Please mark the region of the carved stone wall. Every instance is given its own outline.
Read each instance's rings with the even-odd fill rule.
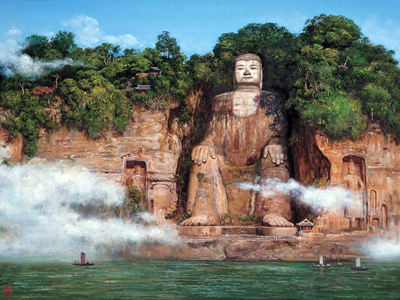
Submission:
[[[96,140],[89,140],[84,133],[63,128],[51,135],[42,131],[39,143],[38,157],[50,161],[64,160],[76,165],[83,165],[107,179],[111,179],[122,185],[126,186],[128,191],[130,186],[137,186],[146,196],[147,204],[152,212],[157,212],[161,219],[176,208],[177,199],[176,186],[176,171],[179,158],[182,150],[181,141],[182,134],[177,122],[171,121],[169,126],[169,113],[157,111],[153,112],[136,107],[132,115],[133,120],[128,126],[122,135],[118,136],[109,133],[103,138]]]
[[[331,165],[330,174],[330,185],[343,185],[346,171],[349,168],[350,160],[354,161],[355,169],[355,174],[365,186],[358,192],[363,193],[363,206],[366,229],[371,230],[384,229],[395,230],[399,230],[400,206],[400,146],[393,141],[390,136],[385,137],[377,126],[373,126],[368,131],[361,139],[356,141],[348,140],[341,142],[332,141],[324,135],[319,133],[315,135],[316,142],[321,152],[328,158]],[[339,225],[344,229],[348,226],[343,218],[346,216],[338,212],[332,221]]]

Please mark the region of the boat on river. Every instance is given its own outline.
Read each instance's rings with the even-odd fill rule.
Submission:
[[[342,267],[345,265],[339,261],[339,258],[337,258],[337,260],[335,264],[333,265],[338,267]]]
[[[324,264],[323,258],[322,254],[319,258],[319,264],[317,264],[313,263],[313,267],[318,268],[329,268],[331,267],[330,264]]]
[[[81,259],[80,263],[75,261],[72,265],[77,266],[93,266],[94,264],[95,263],[91,263],[87,261],[86,262],[85,253],[83,252],[81,252]]]
[[[361,260],[359,256],[356,260],[356,266],[354,267],[349,268],[352,270],[363,271],[369,270],[367,269],[369,268],[362,266],[361,265]]]

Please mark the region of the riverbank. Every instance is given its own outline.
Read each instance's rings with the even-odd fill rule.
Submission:
[[[182,241],[180,245],[172,247],[151,244],[138,246],[128,245],[122,245],[114,255],[116,257],[131,258],[175,260],[197,260],[222,261],[316,261],[320,255],[324,256],[326,260],[334,261],[338,258],[344,261],[353,261],[356,257],[360,256],[366,259],[371,259],[361,251],[363,246],[371,241],[376,236],[364,231],[352,231],[354,232],[330,233],[332,234],[312,233],[305,234],[298,236],[263,236],[238,232],[237,234],[218,234],[214,236],[198,237],[181,235]]]

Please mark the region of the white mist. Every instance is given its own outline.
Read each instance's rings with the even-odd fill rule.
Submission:
[[[291,179],[286,183],[274,178],[261,181],[260,184],[255,184],[247,182],[239,183],[238,186],[243,189],[252,190],[263,193],[266,197],[275,195],[276,194],[283,194],[291,196],[297,201],[299,201],[309,206],[314,212],[318,212],[320,210],[335,211],[341,207],[343,208],[349,205],[354,205],[354,195],[353,191],[337,186],[329,186],[325,189],[321,189],[311,186],[303,186],[295,180]]]
[[[65,259],[77,258],[77,253],[84,251],[97,256],[101,255],[103,245],[115,245],[123,243],[129,243],[138,245],[143,242],[150,243],[161,243],[167,245],[175,245],[180,243],[179,235],[175,227],[171,225],[162,226],[148,225],[126,221],[116,218],[99,217],[93,214],[83,215],[73,207],[89,205],[93,207],[111,207],[122,206],[124,199],[124,188],[111,181],[105,180],[81,167],[72,167],[59,164],[38,164],[9,167],[0,165],[0,226],[2,226],[0,234],[0,258],[14,256],[31,255],[50,256]],[[153,218],[146,213],[142,218],[148,221]]]

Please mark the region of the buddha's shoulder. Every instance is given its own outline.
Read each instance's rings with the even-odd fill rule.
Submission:
[[[232,101],[233,92],[225,92],[227,93],[223,93],[215,96],[214,98],[214,102],[227,102]]]
[[[220,94],[214,97],[213,103],[214,111],[217,112],[227,112],[230,110],[232,102],[232,98],[233,92],[225,92],[227,93]]]
[[[264,108],[272,105],[274,106],[278,105],[279,107],[282,103],[282,100],[280,96],[272,92],[262,90],[260,94],[260,104],[261,108]]]
[[[276,100],[280,100],[280,96],[275,93],[268,91],[262,90],[260,96],[261,96],[261,100],[266,100],[271,101]]]

